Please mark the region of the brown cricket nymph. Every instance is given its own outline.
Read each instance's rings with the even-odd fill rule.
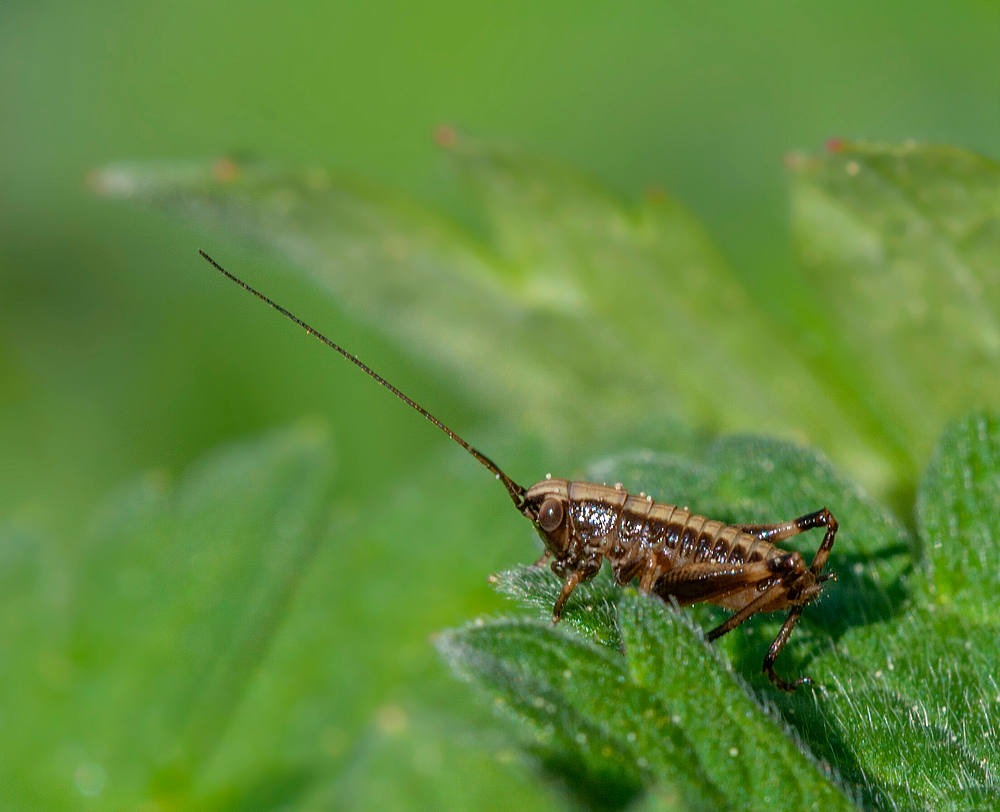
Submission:
[[[821,574],[834,542],[838,523],[826,508],[789,521],[772,524],[732,525],[692,513],[688,508],[656,502],[648,494],[631,495],[619,482],[612,486],[549,477],[524,490],[487,457],[355,357],[243,281],[228,272],[202,251],[201,255],[220,272],[331,347],[441,429],[495,475],[504,486],[517,509],[533,523],[546,548],[538,566],[551,560],[551,569],[564,583],[553,609],[553,623],[557,622],[575,587],[595,576],[607,559],[617,583],[624,585],[636,581],[639,591],[684,606],[706,601],[734,612],[706,636],[712,641],[732,630],[757,613],[789,610],[785,621],[764,658],[763,671],[774,685],[788,692],[812,681],[806,677],[787,682],[775,673],[773,665],[806,606],[820,595],[823,583],[836,575]],[[800,533],[821,526],[826,533],[809,567],[799,553],[782,550],[776,544]]]

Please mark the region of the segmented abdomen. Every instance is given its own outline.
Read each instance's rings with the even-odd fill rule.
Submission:
[[[584,554],[586,548],[607,558],[611,564],[618,583],[629,583],[635,576],[648,572],[651,579],[682,565],[699,562],[740,563],[764,560],[777,554],[774,546],[732,526],[694,514],[685,508],[655,502],[647,495],[631,496],[621,485],[609,486],[583,482],[570,482],[569,487],[569,510],[572,535],[579,554]]]

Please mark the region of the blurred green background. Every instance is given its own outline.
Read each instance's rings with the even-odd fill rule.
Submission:
[[[89,194],[87,173],[112,161],[247,154],[289,164],[321,164],[385,184],[442,209],[477,233],[484,222],[433,141],[442,123],[479,137],[500,138],[582,168],[628,199],[652,187],[665,189],[693,209],[766,312],[783,319],[791,262],[783,156],[793,149],[819,149],[828,137],[947,143],[1000,158],[1000,10],[988,2],[640,3],[201,3],[3,3],[0,12],[0,526],[49,540],[40,547],[64,564],[89,525],[92,506],[122,481],[148,469],[177,474],[217,444],[318,415],[333,436],[337,518],[360,538],[371,516],[350,509],[391,502],[372,537],[403,538],[413,524],[433,538],[446,510],[428,502],[426,453],[439,453],[466,473],[472,463],[394,400],[221,279],[195,253],[200,246],[351,349],[472,441],[495,453],[483,436],[518,446],[518,425],[425,359],[413,357],[295,275],[274,272],[280,264],[232,239]],[[327,573],[340,574],[341,616],[297,614],[314,636],[291,624],[282,638],[299,659],[283,660],[281,647],[261,683],[313,701],[290,723],[293,761],[313,759],[317,740],[296,729],[330,715],[338,738],[322,745],[350,796],[371,801],[368,773],[393,773],[402,757],[365,731],[398,729],[400,685],[414,685],[460,716],[468,711],[427,644],[427,634],[498,603],[481,583],[488,572],[523,561],[508,549],[531,549],[528,529],[512,540],[493,521],[510,507],[472,471],[459,488],[468,509],[443,531],[443,545],[395,552],[399,573],[378,558],[383,547],[347,550],[320,543],[306,594],[325,594]],[[119,549],[109,546],[75,575],[83,643],[73,656],[94,658],[95,685],[116,674],[160,672],[159,662],[128,646],[129,617],[112,598]],[[224,551],[217,576],[173,570],[157,587],[180,592],[191,579],[232,623],[255,617],[237,572],[251,543],[272,551],[272,536],[247,513],[244,528],[219,518],[211,538],[187,537],[184,523],[162,552],[165,571],[204,542]],[[254,765],[280,751],[273,736],[290,718],[279,697],[240,706],[279,720],[250,736],[237,724],[227,740]],[[63,721],[43,691],[33,695],[36,667],[48,683],[60,684],[62,660],[28,662],[0,660],[0,675],[14,675],[56,732]],[[99,692],[79,704],[86,732],[93,712],[116,741],[134,705],[104,706]],[[449,727],[440,737],[453,748],[436,770],[451,773],[479,757]],[[139,709],[168,692],[156,685],[121,693]],[[283,494],[254,480],[284,529]],[[36,727],[29,707],[0,707],[0,731],[10,711]],[[156,477],[133,485],[124,502],[164,482]],[[398,584],[419,565],[437,581]],[[391,603],[396,595],[422,605],[410,616]],[[301,498],[320,514],[326,506],[315,488]],[[410,490],[397,486],[416,470],[426,479]],[[159,537],[151,531],[136,551],[158,550]],[[35,732],[47,754],[52,733],[39,723]],[[52,765],[45,762],[33,787],[44,786]],[[38,628],[25,621],[25,643],[38,639]],[[124,765],[133,742],[116,742]],[[180,622],[168,614],[163,627],[175,634]],[[501,761],[501,778],[523,774]],[[157,617],[159,603],[133,604]],[[205,645],[193,654],[211,661],[214,652]],[[404,709],[430,704],[423,694]],[[529,481],[539,472],[512,470]]]
[[[207,271],[194,249],[210,249],[235,269],[265,277],[259,258],[161,216],[94,199],[85,189],[89,169],[122,158],[197,157],[240,151],[289,162],[319,162],[385,183],[438,205],[476,228],[476,215],[437,153],[431,132],[444,123],[481,136],[502,137],[582,167],[627,197],[660,185],[693,208],[763,304],[779,314],[783,292],[775,281],[789,261],[782,155],[793,148],[816,148],[829,136],[946,142],[996,157],[999,153],[998,7],[987,2],[639,3],[222,3],[203,0],[196,3],[4,3],[0,9],[0,395],[0,516],[61,531],[77,527],[95,497],[134,471],[160,467],[175,471],[219,440],[245,435],[307,415],[323,415],[334,428],[342,493],[369,494],[442,439],[358,379],[345,386],[326,371],[336,361],[305,349],[279,320],[265,317]],[[442,380],[288,276],[266,275],[268,290],[355,349],[406,389],[466,431],[488,413],[488,405],[468,401],[460,380]]]

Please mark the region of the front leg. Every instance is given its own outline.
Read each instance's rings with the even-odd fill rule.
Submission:
[[[531,565],[532,569],[540,568],[546,565],[549,561],[552,555],[552,554],[547,548],[539,559],[538,559]]]
[[[560,620],[563,609],[570,595],[576,587],[582,580],[582,574],[578,571],[574,571],[569,574],[563,584],[561,592],[553,608],[552,622],[555,624]]]
[[[582,562],[575,568],[570,571],[568,562],[557,561],[552,563],[552,569],[556,575],[565,578],[561,592],[553,608],[553,625],[559,622],[565,605],[574,589],[581,583],[594,577],[600,570],[602,561],[599,556],[595,559],[588,559]]]

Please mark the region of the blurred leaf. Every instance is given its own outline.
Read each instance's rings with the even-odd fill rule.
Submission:
[[[673,414],[651,374],[622,363],[621,353],[595,335],[591,325],[566,316],[530,295],[502,262],[450,222],[395,194],[366,183],[332,176],[320,168],[290,171],[255,163],[239,164],[226,160],[212,163],[174,162],[111,165],[97,172],[92,184],[104,194],[153,204],[272,248],[293,261],[353,315],[386,331],[411,350],[445,364],[465,387],[477,387],[489,401],[516,404],[517,415],[549,433],[555,442],[581,429],[595,431],[610,414],[621,420],[640,419],[646,411]]]
[[[328,452],[315,429],[272,434],[266,441],[228,448],[191,470],[171,492],[154,479],[141,481],[104,505],[76,564],[73,615],[76,619],[68,647],[74,677],[67,693],[66,733],[79,751],[78,760],[106,772],[108,785],[98,794],[102,805],[136,804],[151,794],[165,805],[190,794],[199,774],[214,753],[284,617],[290,597],[314,553],[321,498],[329,484]]]
[[[451,151],[481,201],[494,230],[496,249],[515,267],[540,302],[576,315],[607,341],[624,350],[619,362],[654,371],[660,387],[669,382],[669,396],[683,407],[682,414],[719,432],[752,427],[756,431],[811,439],[842,454],[870,458],[871,454],[816,377],[795,353],[795,342],[761,312],[740,284],[700,223],[678,202],[658,190],[630,207],[578,172],[508,147],[460,139]]]
[[[1000,420],[992,416],[976,415],[950,428],[939,442],[921,487],[917,505],[917,515],[927,563],[931,571],[933,600],[950,607],[973,622],[997,624],[996,604],[1000,589]]]
[[[571,170],[510,149],[459,139],[451,152],[482,199],[497,235],[492,244],[480,245],[452,224],[395,195],[358,182],[331,177],[321,170],[286,171],[253,163],[121,164],[97,172],[94,186],[105,194],[153,203],[270,245],[302,267],[353,313],[389,332],[411,349],[448,365],[466,386],[477,387],[492,403],[509,403],[523,421],[542,431],[550,446],[571,443],[582,434],[621,434],[624,426],[689,423],[713,430],[761,429],[802,439],[810,437],[878,480],[886,478],[886,461],[869,447],[881,439],[860,434],[795,352],[795,343],[756,309],[695,220],[678,204],[660,195],[629,208]]]
[[[503,146],[458,138],[449,151],[481,202],[494,232],[485,246],[447,220],[384,190],[314,169],[288,171],[253,163],[152,163],[110,166],[95,174],[94,187],[105,194],[153,203],[273,247],[309,273],[344,306],[450,370],[493,403],[508,403],[553,446],[573,441],[581,433],[619,435],[623,425],[685,424],[716,431],[763,431],[817,444],[871,485],[904,489],[942,419],[970,402],[1000,405],[1000,204],[995,193],[1000,175],[991,161],[953,149],[841,145],[821,158],[794,159],[793,226],[806,273],[816,292],[816,300],[799,302],[789,315],[802,334],[794,336],[755,306],[692,215],[662,193],[629,207],[574,170]]]
[[[483,556],[462,556],[476,537],[497,561],[510,560],[512,540],[494,514],[509,511],[500,489],[483,488],[481,473],[472,466],[468,482],[442,483],[467,510],[455,512],[442,533],[441,506],[408,484],[355,511],[339,509],[328,522],[324,504],[329,482],[329,446],[321,432],[304,427],[216,451],[171,486],[155,474],[129,483],[102,504],[78,553],[71,561],[50,542],[10,527],[0,534],[0,615],[4,629],[0,665],[6,688],[0,714],[4,731],[0,773],[6,802],[19,808],[170,809],[243,810],[302,805],[309,808],[377,807],[381,799],[396,799],[398,809],[503,809],[509,800],[527,811],[562,808],[560,795],[537,785],[508,741],[465,697],[455,697],[426,639],[430,631],[480,608],[486,596]],[[464,605],[473,589],[479,602]],[[435,536],[437,544],[413,543]]]
[[[499,737],[485,725],[474,726],[468,718],[465,728],[455,724],[453,719],[423,712],[407,713],[393,705],[381,709],[372,729],[367,730],[341,773],[332,784],[322,787],[305,800],[304,809],[357,809],[426,811],[457,810],[506,812],[513,808],[524,811],[562,809],[566,807],[554,787],[546,788],[537,781],[530,759],[526,759],[511,741]]]
[[[1000,407],[1000,194],[1000,166],[994,161],[956,148],[932,146],[883,146],[839,142],[823,157],[797,160],[792,189],[793,227],[802,269],[817,292],[811,311],[825,316],[818,320],[833,369],[850,390],[843,401],[853,400],[881,426],[881,431],[916,462],[924,460],[944,420],[973,407]]]
[[[302,430],[270,436],[265,442],[229,448],[190,472],[171,492],[157,476],[139,479],[123,488],[96,513],[92,528],[67,566],[52,558],[53,545],[37,546],[28,571],[9,565],[28,548],[4,543],[5,576],[13,579],[0,596],[2,617],[18,618],[19,633],[4,635],[4,661],[36,662],[43,681],[16,679],[6,681],[4,767],[15,766],[8,801],[27,805],[42,790],[49,796],[42,808],[132,808],[152,796],[169,808],[173,798],[187,795],[198,771],[213,753],[281,619],[289,596],[312,554],[317,507],[329,478],[326,449],[316,431]]]

